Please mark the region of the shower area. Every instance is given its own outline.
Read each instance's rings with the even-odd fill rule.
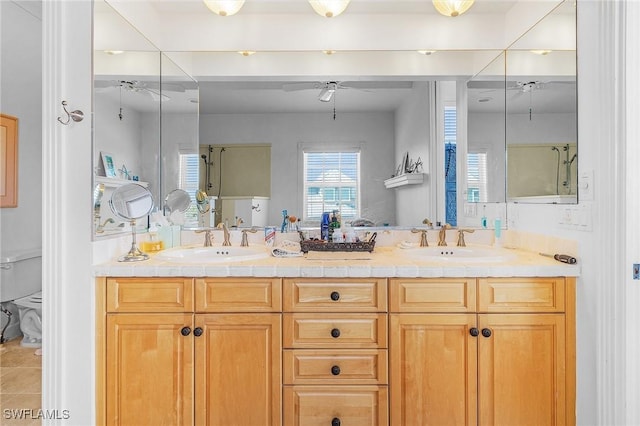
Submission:
[[[224,222],[229,226],[265,226],[262,222],[266,220],[268,201],[271,194],[271,144],[235,144],[215,145],[200,145],[199,151],[201,164],[200,171],[200,188],[204,190],[210,198],[213,216],[211,226],[217,225]]]
[[[555,144],[513,144],[507,146],[508,199],[518,199],[522,197],[541,197],[552,196],[562,200],[575,199],[577,192],[577,143],[559,143]]]

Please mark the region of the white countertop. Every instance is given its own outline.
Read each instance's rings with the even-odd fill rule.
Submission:
[[[128,263],[115,260],[93,266],[94,276],[132,277],[158,277],[167,276],[206,277],[324,277],[330,278],[361,277],[399,277],[403,278],[416,277],[527,277],[580,276],[580,264],[568,265],[536,253],[520,250],[511,250],[517,256],[509,262],[495,263],[467,263],[452,261],[428,261],[409,258],[393,247],[376,247],[369,260],[310,260],[305,257],[278,258],[271,256],[253,261],[200,264],[183,264],[170,262],[159,259],[152,254],[150,260]]]

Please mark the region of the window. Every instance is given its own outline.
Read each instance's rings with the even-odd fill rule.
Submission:
[[[198,154],[180,154],[179,157],[180,162],[179,169],[179,181],[178,188],[184,190],[190,195],[191,203],[185,214],[185,225],[190,226],[197,226],[199,221],[198,212],[195,201],[195,195],[199,188],[199,169],[200,159]]]
[[[343,220],[351,220],[360,216],[360,151],[342,152],[326,152],[304,151],[303,156],[304,165],[303,214],[303,220],[320,221],[323,212],[339,211]]]
[[[467,202],[487,202],[487,153],[475,153],[469,152],[467,155]]]

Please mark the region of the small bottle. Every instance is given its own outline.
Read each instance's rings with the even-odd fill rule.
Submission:
[[[500,247],[501,243],[500,239],[501,237],[501,229],[502,231],[501,224],[501,219],[500,217],[496,217],[494,221],[494,229],[495,245]]]
[[[329,229],[330,219],[329,214],[328,212],[324,212],[322,216],[321,223],[321,239],[324,241],[329,241]]]
[[[481,219],[481,225],[483,229],[486,229],[487,227],[486,207],[486,206],[487,205],[483,205],[483,215]]]

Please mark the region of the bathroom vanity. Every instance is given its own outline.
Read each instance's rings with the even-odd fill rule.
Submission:
[[[525,251],[506,264],[464,264],[407,259],[381,247],[367,260],[316,261],[303,258],[274,258],[215,265],[180,265],[153,259],[133,266],[114,263],[96,266],[97,324],[97,424],[330,425],[505,424],[575,425],[575,283],[580,267],[562,264]]]

